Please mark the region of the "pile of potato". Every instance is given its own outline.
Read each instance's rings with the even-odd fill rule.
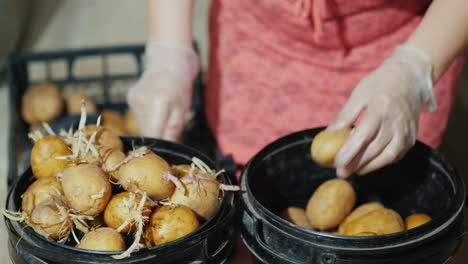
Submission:
[[[312,195],[309,200],[306,208],[289,207],[282,212],[280,216],[285,219],[297,225],[307,229],[323,231],[329,233],[348,236],[372,236],[389,234],[399,232],[417,227],[431,221],[430,215],[422,214],[414,214],[407,217],[404,221],[396,211],[392,210],[377,202],[371,202],[363,204],[355,208],[356,198],[356,194],[351,184],[342,179],[332,179],[325,182],[318,187]],[[352,133],[352,129],[342,129],[333,131],[328,130],[324,130],[316,135],[311,145],[311,157],[317,163],[325,167],[334,168],[334,161],[337,154]]]
[[[96,105],[81,91],[73,91],[63,96],[59,87],[51,83],[42,83],[32,87],[26,91],[22,98],[21,113],[23,119],[33,127],[40,126],[42,122],[50,122],[61,116],[65,107],[68,115],[79,115],[81,112],[81,101],[86,100],[86,114],[95,114],[97,111]],[[140,135],[133,112],[129,108],[123,116],[117,111],[107,110],[101,111],[102,121],[102,126],[107,128],[118,136],[129,135]]]
[[[352,186],[346,180],[338,179],[331,179],[319,186],[312,195],[305,209],[294,207],[289,207],[282,212],[281,217],[301,227],[312,230],[316,230],[339,235],[350,236],[369,236],[384,235],[399,232],[417,227],[432,220],[427,214],[414,214],[407,217],[405,222],[396,211],[385,207],[381,203],[375,202],[365,203],[355,208],[356,194]]]
[[[46,136],[39,132],[30,133],[30,137],[35,141],[31,155],[31,165],[35,180],[22,195],[22,210],[18,212],[4,211],[4,215],[13,220],[25,222],[39,234],[49,239],[62,243],[67,243],[83,249],[107,251],[125,251],[121,254],[112,256],[117,259],[128,257],[132,251],[136,249],[164,244],[187,235],[195,230],[218,209],[222,200],[224,190],[238,190],[237,186],[221,184],[216,178],[222,171],[216,172],[194,156],[191,164],[171,165],[162,157],[143,146],[125,154],[121,139],[110,130],[97,124],[85,126],[87,108],[82,106],[82,117],[77,131],[62,131],[58,136],[45,124],[46,129],[50,135]]]

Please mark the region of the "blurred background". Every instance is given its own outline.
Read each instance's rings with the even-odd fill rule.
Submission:
[[[23,0],[0,0],[0,7],[0,65],[0,128],[0,162],[0,203],[3,208],[6,191],[6,178],[8,167],[7,142],[9,124],[7,79],[6,78],[6,59],[10,53],[18,51],[39,51],[73,49],[92,47],[137,44],[144,44],[146,37],[146,20],[145,1],[106,0],[96,1],[48,0],[33,1]],[[455,103],[441,150],[455,166],[468,183],[468,71],[466,66]],[[210,0],[197,0],[194,13],[194,32],[202,60],[202,69],[206,70],[209,45],[207,37],[208,30],[207,23]],[[76,69],[76,74],[89,74],[101,68],[94,61],[82,61]],[[0,259],[7,260],[6,243],[7,236],[2,217],[0,227]],[[468,263],[468,247],[466,246],[460,250],[455,263]],[[135,66],[123,61],[116,61],[115,67],[124,69]]]

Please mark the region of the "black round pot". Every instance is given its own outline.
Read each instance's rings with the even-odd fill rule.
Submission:
[[[233,247],[234,218],[235,212],[234,193],[225,191],[222,203],[217,212],[206,221],[195,231],[184,237],[166,244],[136,251],[128,258],[120,260],[116,260],[110,257],[120,252],[112,252],[94,251],[79,249],[70,246],[57,243],[41,236],[25,225],[5,218],[5,223],[7,227],[9,236],[9,253],[13,263],[156,263],[225,263]],[[191,158],[195,156],[199,158],[212,168],[216,168],[215,164],[203,154],[189,147],[183,145],[161,140],[138,137],[122,137],[127,150],[131,148],[133,141],[136,146],[150,146],[153,152],[161,156],[172,164],[184,164],[191,163]],[[21,195],[34,180],[31,170],[29,169],[14,184],[8,194],[6,205],[7,210],[18,211],[21,207]],[[223,174],[218,179],[224,183],[230,184],[229,178]]]
[[[337,177],[334,170],[321,167],[312,161],[310,155],[310,145],[313,138],[322,128],[293,133],[268,145],[253,158],[244,169],[241,178],[242,201],[243,207],[241,230],[242,238],[258,263],[297,263],[332,264],[367,263],[371,264],[448,263],[459,247],[466,232],[463,226],[463,210],[465,202],[465,192],[462,180],[452,167],[438,152],[419,142],[411,149],[404,159],[397,163],[364,176],[352,176],[349,180],[356,190],[357,196],[357,205],[372,201],[379,201],[387,207],[395,210],[405,217],[416,212],[429,214],[434,220],[414,229],[393,234],[370,237],[352,237],[329,234],[305,229],[292,224],[277,215],[288,206],[305,207],[314,190],[325,181]]]

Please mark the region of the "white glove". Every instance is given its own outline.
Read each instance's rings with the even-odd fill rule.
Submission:
[[[364,174],[380,168],[401,159],[411,147],[415,144],[421,107],[425,107],[430,111],[434,111],[437,107],[432,89],[433,85],[431,76],[432,66],[430,57],[423,51],[417,48],[403,45],[396,48],[393,54],[374,71],[367,76],[356,86],[346,104],[328,128],[332,130],[351,126],[364,110],[364,115],[348,140],[337,155],[335,162],[338,177],[346,177],[353,173]]]
[[[129,105],[134,112],[138,126],[143,136],[159,138],[174,141],[178,140],[183,129],[185,121],[191,105],[193,81],[199,70],[199,59],[193,48],[178,42],[161,42],[148,42],[146,45],[146,63],[147,67],[143,74],[136,84],[129,91],[127,97]]]

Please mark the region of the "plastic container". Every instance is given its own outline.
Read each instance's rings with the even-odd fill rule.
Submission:
[[[294,225],[279,217],[280,212],[289,206],[296,206],[304,208],[315,189],[326,180],[336,177],[334,170],[321,167],[312,161],[310,154],[310,145],[313,138],[321,129],[320,128],[293,133],[270,144],[252,158],[244,169],[241,177],[242,203],[244,207],[241,228],[242,239],[253,254],[256,263],[302,263],[327,264],[372,263],[401,264],[418,263],[433,264],[448,263],[459,247],[467,231],[463,224],[463,212],[465,201],[464,183],[453,168],[439,153],[418,142],[400,162],[365,176],[354,176],[349,179],[357,194],[357,205],[371,201],[379,201],[387,207],[395,210],[404,217],[416,212],[429,214],[433,221],[414,229],[393,234],[370,237],[351,237],[335,235],[308,230]]]
[[[182,238],[160,246],[142,249],[133,253],[131,257],[121,260],[110,258],[117,252],[107,252],[83,250],[51,241],[39,235],[24,224],[5,219],[9,238],[8,242],[10,257],[14,263],[29,263],[33,264],[46,263],[65,263],[69,264],[80,263],[193,263],[224,263],[228,257],[233,247],[233,234],[235,226],[235,209],[234,192],[224,192],[224,197],[221,205],[217,212],[194,232]],[[128,150],[134,141],[137,146],[142,145],[151,146],[152,150],[172,164],[190,163],[193,156],[198,157],[213,169],[218,167],[205,155],[194,149],[183,145],[161,140],[136,137],[123,137],[124,144]],[[21,195],[34,179],[29,168],[15,183],[9,192],[6,203],[6,208],[13,211],[18,211],[21,207]],[[218,179],[227,184],[231,183],[227,175],[223,174]]]

